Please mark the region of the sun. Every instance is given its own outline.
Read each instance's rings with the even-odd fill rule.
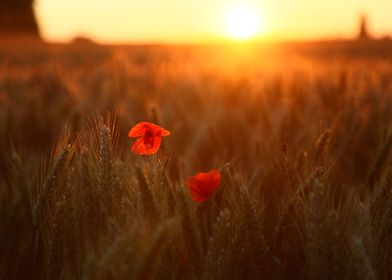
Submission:
[[[236,6],[228,9],[226,14],[225,21],[226,31],[228,35],[232,38],[239,40],[244,40],[249,39],[257,35],[260,31],[260,19],[256,13],[255,10],[248,6]]]

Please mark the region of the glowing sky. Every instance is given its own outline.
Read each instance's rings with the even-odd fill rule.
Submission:
[[[230,7],[245,4],[253,9],[260,22],[258,35],[267,40],[308,39],[347,37],[352,37],[356,33],[359,15],[363,12],[367,14],[369,21],[369,28],[376,37],[387,33],[392,34],[391,0],[248,0],[239,1],[221,0],[36,0],[35,9],[42,35],[50,41],[65,41],[80,35],[93,38],[101,42],[177,42],[203,42],[228,36],[224,21]]]

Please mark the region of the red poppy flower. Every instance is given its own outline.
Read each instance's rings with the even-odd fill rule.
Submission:
[[[199,173],[195,175],[188,178],[186,182],[186,187],[189,189],[192,200],[196,202],[203,202],[210,198],[214,192],[218,187],[221,183],[221,174],[219,170],[212,170],[205,173]]]
[[[141,122],[136,125],[129,131],[128,136],[131,138],[140,138],[135,141],[131,147],[131,152],[142,155],[149,155],[153,154],[157,152],[161,144],[161,140],[163,136],[167,136],[170,135],[170,131],[166,130],[159,126],[151,123],[145,122]]]

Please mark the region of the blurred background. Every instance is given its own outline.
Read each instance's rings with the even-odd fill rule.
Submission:
[[[298,0],[279,0],[275,1],[259,0],[231,1],[217,0],[211,1],[205,0],[186,2],[178,0],[86,0],[82,1],[74,0],[65,1],[59,0],[2,0],[0,7],[0,31],[2,35],[30,34],[51,42],[68,42],[77,37],[85,37],[101,43],[215,43],[224,40],[255,40],[268,41],[334,39],[351,38],[357,35],[358,20],[362,16],[367,16],[371,23],[370,29],[375,38],[386,37],[392,30],[392,21],[388,12],[391,4],[388,0],[347,0],[343,2],[338,0],[324,1]]]

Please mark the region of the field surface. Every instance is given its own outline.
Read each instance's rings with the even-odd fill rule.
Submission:
[[[392,52],[390,42],[346,42],[252,46],[245,45],[204,47],[178,46],[100,46],[86,42],[70,45],[19,44],[11,43],[0,45],[0,279],[392,279],[392,171],[390,163],[390,149],[392,142]],[[144,156],[131,153],[132,140],[126,135],[133,126],[142,121],[158,124],[171,132],[155,155]],[[194,202],[185,183],[189,176],[213,169],[220,170],[222,181],[216,191],[204,202]]]

